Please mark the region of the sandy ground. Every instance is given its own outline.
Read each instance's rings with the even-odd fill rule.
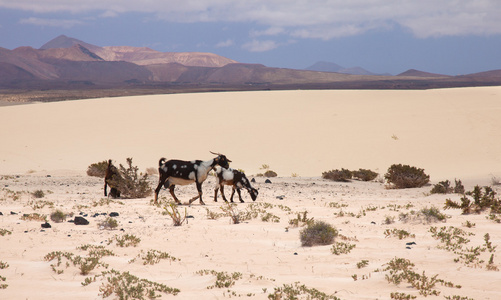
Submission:
[[[88,100],[0,107],[0,231],[0,284],[8,285],[0,291],[0,299],[100,299],[106,279],[101,278],[83,287],[82,282],[106,271],[115,270],[180,289],[178,299],[217,299],[236,298],[265,299],[278,288],[296,283],[344,299],[390,299],[390,295],[397,292],[424,298],[417,289],[404,282],[397,286],[384,278],[390,271],[382,271],[393,258],[405,258],[412,262],[417,273],[451,282],[461,288],[443,286],[438,282],[434,288],[439,294],[425,299],[454,299],[500,299],[501,272],[487,270],[488,257],[494,253],[494,265],[500,267],[498,249],[481,251],[475,263],[467,263],[457,254],[438,247],[444,245],[431,235],[430,227],[454,226],[472,234],[464,248],[485,248],[484,234],[489,233],[493,246],[501,245],[501,227],[484,214],[462,216],[460,210],[442,210],[446,198],[458,200],[460,195],[430,195],[431,186],[401,190],[387,189],[382,181],[338,183],[320,179],[321,172],[333,169],[371,169],[384,174],[391,164],[402,163],[424,168],[433,184],[445,179],[462,179],[468,191],[476,184],[489,185],[493,177],[501,177],[501,87],[418,91],[300,91],[166,95]],[[212,221],[207,212],[222,213],[223,202],[213,202],[214,178],[209,178],[204,184],[204,200],[208,205],[181,206],[179,210],[191,217],[183,225],[175,227],[163,208],[151,205],[152,197],[104,202],[102,179],[86,176],[85,171],[90,164],[110,158],[121,164],[130,156],[141,169],[156,167],[160,157],[187,159],[211,159],[210,150],[226,154],[233,162],[231,167],[244,169],[259,190],[258,200],[254,204],[243,190],[245,202],[236,205],[239,212],[262,210],[257,217],[234,225],[226,215]],[[335,226],[341,235],[335,241],[356,245],[348,254],[334,255],[331,250],[334,245],[302,247],[299,237],[300,228],[289,223],[305,210],[312,219],[325,221]],[[89,244],[109,249],[116,255],[100,258],[107,266],[99,265],[87,275],[81,275],[79,268],[63,259],[55,273],[44,256],[56,250],[86,257],[89,252],[78,248]],[[49,215],[57,209],[87,218],[89,225],[76,225],[70,222],[51,223],[52,228],[40,228],[43,222],[23,219],[23,214]],[[449,216],[445,222],[429,222],[413,217],[413,212],[434,206]],[[216,285],[216,275],[199,275],[200,270],[242,274],[231,287],[207,288]],[[162,251],[178,259],[144,265],[138,255],[143,256],[150,250]],[[262,177],[255,177],[264,163],[280,175],[267,185]],[[127,234],[141,238],[136,247],[120,247],[115,240]],[[110,212],[117,212],[118,228],[110,230],[99,227]],[[195,194],[195,186],[187,186],[176,190],[183,203]],[[387,229],[405,230],[416,236],[402,239],[384,233]],[[278,222],[261,220],[266,212],[272,214]],[[171,199],[168,191],[162,190],[160,197],[163,202]],[[35,198],[31,192],[44,190],[44,198]],[[356,265],[366,260],[368,264],[360,269]],[[158,178],[152,175],[151,186],[155,186]],[[466,228],[466,221],[476,225]]]

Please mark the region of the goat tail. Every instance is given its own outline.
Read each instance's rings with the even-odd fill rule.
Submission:
[[[160,167],[165,163],[166,159],[167,158],[162,157],[159,161],[159,167]]]

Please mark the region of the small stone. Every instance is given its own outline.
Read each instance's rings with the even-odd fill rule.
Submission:
[[[51,228],[51,225],[47,222],[44,223],[40,225],[42,226],[40,227],[45,228]]]
[[[252,178],[251,181],[253,183],[257,182],[256,181],[255,178]]]
[[[267,183],[271,184],[272,183],[271,180],[267,179],[266,178],[265,183]]]
[[[414,242],[409,242],[405,244],[408,246],[412,245],[416,245],[416,243]]]
[[[12,215],[17,215],[17,213],[12,211],[9,213]]]
[[[111,217],[118,217],[119,215],[119,213],[117,212],[112,212],[108,215]]]

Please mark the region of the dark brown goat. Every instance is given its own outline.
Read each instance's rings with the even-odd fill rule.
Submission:
[[[117,168],[112,164],[112,160],[111,159],[108,161],[108,165],[105,173],[104,184],[104,196],[108,196],[107,192],[107,188],[108,184],[110,187],[110,191],[109,195],[113,198],[119,198],[120,196],[120,192],[117,188],[113,186],[113,181],[119,180],[120,176],[120,175]]]

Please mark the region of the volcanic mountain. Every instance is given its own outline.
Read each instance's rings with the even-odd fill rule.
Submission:
[[[500,70],[455,77],[410,70],[397,76],[385,75],[375,75],[361,68],[345,69],[338,65],[330,63],[320,63],[307,70],[300,70],[268,67],[260,64],[245,64],[212,53],[192,52],[161,52],[145,47],[117,46],[96,46],[77,39],[61,35],[43,45],[39,50],[29,47],[19,47],[12,50],[0,48],[0,88],[7,89],[33,88],[46,90],[51,89],[105,88],[110,87],[124,89],[129,87],[178,89],[186,91],[270,89],[330,89],[334,88],[355,89],[363,88],[378,89],[384,88],[399,89],[486,85],[501,85]]]

